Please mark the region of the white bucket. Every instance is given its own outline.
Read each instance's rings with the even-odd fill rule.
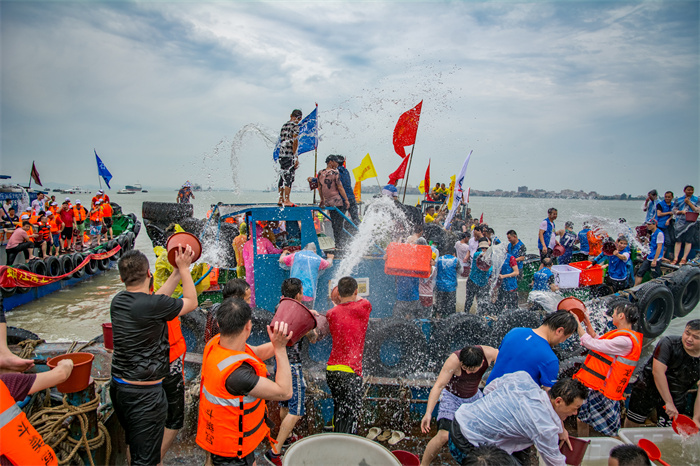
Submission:
[[[368,466],[401,466],[399,460],[386,448],[378,443],[359,436],[339,433],[324,433],[306,437],[292,444],[285,454],[282,460],[283,465],[290,466],[302,465],[307,466],[356,466],[360,464]]]
[[[570,288],[579,288],[579,278],[581,270],[568,265],[553,265],[551,269],[555,277],[555,282],[561,289]]]

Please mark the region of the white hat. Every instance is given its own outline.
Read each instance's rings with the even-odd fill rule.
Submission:
[[[74,202],[77,204],[81,204],[81,202],[79,199]]]
[[[31,217],[27,214],[22,214],[20,217],[21,220],[28,219]]]
[[[53,216],[54,214],[53,212],[49,210],[49,211],[46,212],[46,215],[49,216]]]
[[[31,207],[27,207],[23,210],[26,212],[30,212],[32,210]]]
[[[70,202],[70,198],[68,197],[66,197],[65,200],[66,201]]]
[[[99,194],[104,194],[104,191],[101,189],[96,192]]]
[[[58,206],[58,203],[55,201],[50,204],[50,205],[54,206]]]

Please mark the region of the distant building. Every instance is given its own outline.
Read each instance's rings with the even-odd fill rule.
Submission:
[[[528,191],[528,187],[526,186],[520,186],[517,188],[517,192],[520,193],[527,193]]]

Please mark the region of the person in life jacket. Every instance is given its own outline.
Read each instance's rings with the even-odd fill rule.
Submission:
[[[113,214],[113,208],[109,202],[103,202],[101,205],[102,220],[104,227],[102,232],[105,240],[113,240],[113,233],[112,228],[113,222],[112,218]]]
[[[604,252],[597,256],[587,268],[589,269],[602,261],[607,257],[608,259],[608,271],[605,282],[613,288],[613,292],[617,292],[624,289],[628,288],[629,268],[631,252],[628,246],[628,241],[626,237],[620,236],[615,243],[616,247],[615,252],[610,256],[605,256]]]
[[[65,359],[58,362],[57,366],[50,371],[36,374],[12,373],[4,373],[0,375],[0,464],[25,465],[58,465],[58,460],[53,449],[45,443],[42,437],[30,423],[26,415],[16,403],[23,400],[30,395],[63,382],[69,378],[73,368],[73,360]]]
[[[48,223],[50,228],[51,238],[51,242],[50,255],[58,255],[60,248],[60,234],[62,227],[62,223],[59,216],[48,210],[47,215]]]
[[[588,316],[584,320],[586,331],[579,321],[578,331],[581,344],[590,351],[581,368],[573,377],[592,391],[579,411],[578,418],[578,436],[588,437],[589,427],[607,436],[616,436],[620,427],[621,418],[620,411],[620,402],[625,399],[624,393],[641,355],[643,335],[633,329],[640,316],[639,308],[634,304],[628,303],[617,306],[613,311],[612,322],[616,329],[608,332],[599,337],[595,334]]]
[[[73,238],[73,244],[76,249],[81,249],[83,243],[82,239],[83,237],[83,233],[85,232],[88,225],[86,221],[88,217],[88,212],[79,199],[77,199],[74,206],[72,207],[75,224],[75,228]]]
[[[266,438],[275,443],[270,436],[270,429],[267,421],[265,400],[281,401],[290,399],[293,393],[291,371],[287,355],[286,346],[292,335],[286,323],[276,322],[274,327],[267,326],[270,343],[254,347],[245,344],[252,330],[252,309],[246,302],[238,298],[230,298],[223,302],[216,313],[221,333],[211,339],[204,349],[201,376],[200,397],[196,443],[211,455],[213,464],[253,464],[255,460],[255,450]],[[266,377],[267,369],[263,361],[273,356],[276,360],[277,369],[274,382]]]
[[[89,215],[90,221],[90,231],[91,245],[93,248],[96,244],[98,247],[101,243],[102,221],[102,202],[98,200],[95,204],[92,205]]]
[[[46,213],[42,210],[39,214],[39,219],[36,225],[37,233],[38,237],[35,242],[35,247],[39,248],[42,258],[46,257],[51,245],[51,227],[47,220]]]

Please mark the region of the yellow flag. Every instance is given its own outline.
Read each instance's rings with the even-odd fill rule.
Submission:
[[[361,164],[357,167],[353,169],[353,173],[356,181],[360,182],[368,178],[374,177],[378,176],[376,172],[369,154],[369,152],[362,160]]]
[[[425,180],[421,180],[418,187],[421,194],[425,194],[425,188],[424,186]]]
[[[356,181],[353,191],[357,203],[361,202],[361,181]]]
[[[455,185],[456,181],[456,175],[451,176],[451,181],[448,190],[448,209],[452,209],[454,190]]]

